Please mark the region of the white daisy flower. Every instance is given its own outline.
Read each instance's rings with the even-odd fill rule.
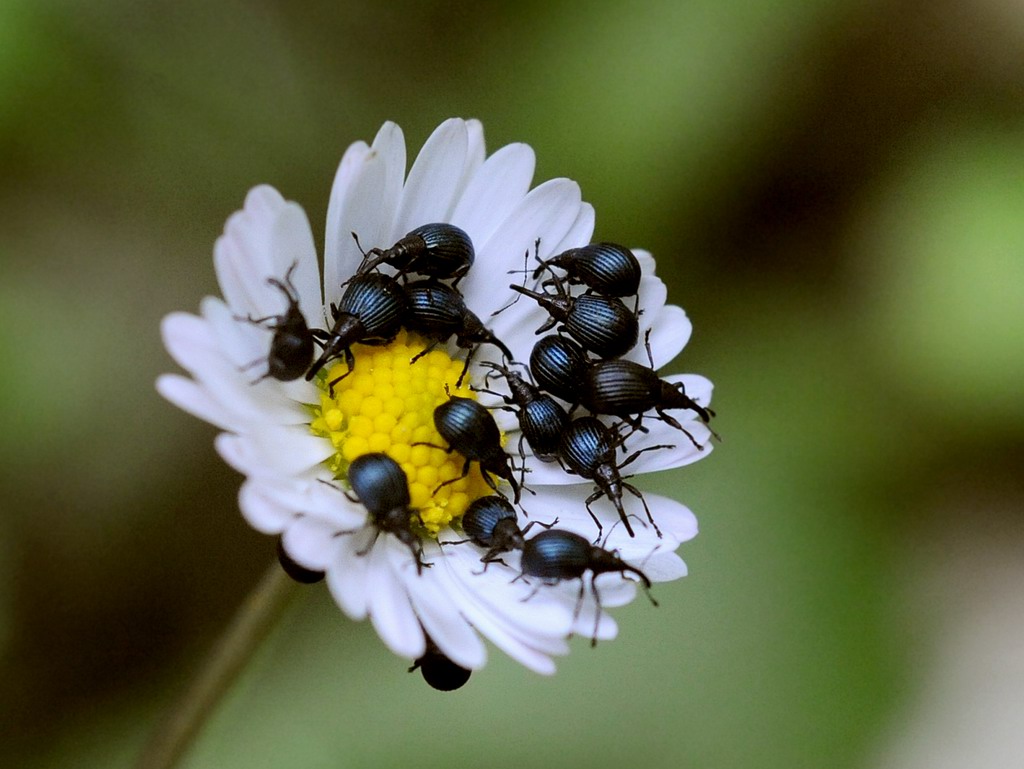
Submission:
[[[467,304],[522,363],[527,360],[547,315],[534,301],[524,298],[493,318],[490,314],[512,300],[509,282],[521,282],[526,253],[544,258],[590,243],[595,213],[573,181],[556,178],[531,189],[535,155],[527,144],[509,145],[486,157],[481,123],[451,118],[431,135],[406,176],[406,148],[400,127],[386,122],[370,146],[357,142],[344,154],[331,191],[325,236],[324,275],[321,283],[313,234],[303,210],[266,185],[252,190],[215,245],[215,267],[224,298],[206,297],[198,315],[174,313],[161,326],[168,351],[192,377],[169,374],[158,378],[158,392],[182,409],[221,428],[215,448],[245,479],[238,498],[243,515],[259,531],[280,536],[286,556],[303,569],[323,573],[338,606],[354,620],[369,617],[384,643],[399,656],[419,660],[429,651],[469,671],[484,666],[486,651],[481,636],[532,670],[553,674],[553,656],[566,654],[571,634],[608,639],[617,635],[615,622],[597,606],[588,573],[581,605],[579,579],[549,585],[519,578],[519,551],[483,568],[481,547],[462,541],[458,519],[473,500],[492,493],[475,466],[467,478],[440,486],[462,474],[463,457],[418,443],[445,445],[432,424],[433,409],[453,394],[496,406],[501,400],[475,391],[501,384],[475,361],[461,388],[456,386],[466,352],[442,345],[412,365],[409,360],[426,344],[404,331],[384,346],[354,345],[355,369],[330,392],[325,384],[347,371],[343,358],[313,381],[263,378],[274,322],[248,322],[283,315],[291,292],[309,329],[330,329],[328,312],[364,258],[359,248],[387,248],[419,225],[442,222],[463,228],[476,247],[475,264],[458,286]],[[643,495],[662,535],[649,525],[641,501],[627,494],[622,501],[636,534],[628,536],[611,501],[602,497],[591,505],[603,525],[603,545],[654,581],[678,579],[687,572],[675,549],[698,532],[694,515],[679,502],[651,493]],[[356,457],[371,452],[386,452],[406,471],[424,568],[419,569],[415,550],[377,527],[364,506],[347,497],[346,469]],[[519,524],[554,522],[593,541],[598,533],[585,501],[596,487],[554,463],[537,461],[524,443],[525,485]],[[641,341],[648,330],[655,368],[669,362],[687,343],[692,328],[683,310],[666,302],[666,290],[648,253],[636,251],[643,273],[639,296]],[[693,411],[675,411],[694,442],[660,420],[646,419],[650,432],[630,435],[626,453],[665,443],[674,447],[642,453],[626,470],[634,474],[679,467],[710,453],[710,432]],[[603,608],[626,604],[636,595],[632,573],[611,572],[594,581]],[[519,427],[514,414],[493,409],[510,456],[518,466]],[[704,407],[711,399],[711,382],[698,375],[668,376]],[[500,360],[490,345],[484,345],[474,359]],[[642,343],[626,357],[647,364]]]

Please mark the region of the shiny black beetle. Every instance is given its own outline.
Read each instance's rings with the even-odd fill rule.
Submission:
[[[489,411],[475,400],[450,395],[449,400],[436,407],[433,413],[434,424],[439,434],[449,445],[445,447],[423,442],[412,445],[427,445],[444,450],[448,453],[455,451],[465,457],[465,463],[461,475],[441,483],[435,491],[468,475],[471,464],[474,460],[479,463],[482,477],[493,490],[499,491],[491,473],[509,482],[513,489],[515,503],[520,501],[520,488],[509,462],[509,457],[502,449],[500,431]]]
[[[238,319],[272,330],[273,335],[267,359],[268,371],[253,383],[272,378],[282,381],[291,381],[303,376],[313,361],[315,340],[326,340],[327,333],[319,329],[310,329],[300,309],[297,292],[291,281],[291,276],[298,263],[294,261],[286,272],[283,283],[274,277],[267,278],[267,283],[279,289],[286,297],[288,304],[284,314],[257,318],[250,316]],[[259,359],[244,367],[247,369],[263,361]]]
[[[434,342],[410,360],[414,363],[440,343],[455,335],[457,346],[468,351],[462,372],[456,386],[461,386],[473,355],[480,344],[488,343],[497,347],[508,360],[512,360],[512,353],[482,322],[466,305],[464,299],[459,291],[436,280],[430,279],[407,284],[404,288],[407,300],[405,316],[405,327]]]
[[[452,691],[460,688],[467,683],[473,671],[460,666],[444,655],[430,637],[426,635],[426,649],[423,655],[418,658],[408,670],[409,673],[419,669],[425,681],[433,688],[440,691]]]
[[[323,580],[326,574],[322,571],[309,569],[303,566],[290,557],[284,548],[282,538],[278,536],[276,551],[279,563],[286,574],[293,580],[302,584],[314,584]]]
[[[351,501],[360,503],[366,508],[379,532],[392,534],[409,549],[415,559],[418,573],[422,572],[422,567],[431,565],[422,560],[422,543],[412,528],[412,520],[420,514],[410,506],[410,494],[407,476],[397,462],[384,453],[368,453],[358,457],[349,464],[348,479],[355,497],[345,494]]]
[[[538,328],[536,333],[540,334],[561,323],[559,330],[567,333],[586,349],[603,358],[616,358],[630,351],[639,339],[639,328],[637,315],[618,298],[592,294],[573,296],[566,292],[561,280],[555,280],[556,294],[539,293],[515,284],[509,286],[512,290],[534,299],[550,314],[549,319]]]
[[[331,359],[344,356],[348,367],[347,373],[330,382],[330,389],[354,369],[355,360],[350,348],[355,343],[378,345],[389,343],[401,328],[406,307],[405,293],[395,279],[378,273],[369,273],[355,277],[349,282],[338,306],[331,304],[333,325],[325,340],[322,353],[305,374],[306,380],[312,380],[320,369]]]
[[[527,442],[537,458],[543,461],[555,461],[562,434],[570,420],[564,408],[552,397],[527,381],[512,369],[485,361],[482,366],[489,368],[503,376],[509,388],[510,396],[484,389],[479,390],[502,398],[507,405],[499,408],[514,411],[521,429],[519,444],[519,453],[524,462],[523,440]]]
[[[559,529],[551,529],[540,533],[525,542],[521,559],[521,576],[540,578],[544,584],[552,585],[565,580],[581,579],[579,598],[574,615],[574,621],[578,616],[582,605],[586,583],[583,578],[587,571],[591,573],[589,584],[596,603],[595,627],[591,645],[596,645],[597,628],[600,620],[601,604],[595,581],[600,574],[612,572],[629,573],[636,575],[652,603],[657,607],[657,603],[650,594],[651,582],[641,570],[624,562],[616,553],[597,546],[576,533]]]
[[[583,348],[570,339],[556,335],[549,335],[538,340],[531,352],[529,366],[534,380],[540,388],[569,403],[574,404],[578,401],[580,383],[589,364],[589,360]]]
[[[557,267],[565,272],[565,279],[568,283],[585,285],[589,291],[610,297],[634,296],[638,293],[642,273],[639,262],[630,249],[617,244],[602,242],[568,250],[540,262],[533,274],[534,279],[540,278],[542,271]],[[549,280],[544,285],[552,285],[553,281]]]
[[[671,383],[661,379],[653,369],[627,360],[614,360],[593,362],[586,370],[578,391],[578,402],[593,413],[620,417],[625,420],[635,429],[646,431],[642,424],[643,414],[653,409],[661,420],[684,433],[699,450],[704,449],[678,421],[666,413],[665,409],[687,409],[695,412],[702,422],[707,424],[715,412],[698,404],[686,395],[683,383]]]
[[[440,279],[453,279],[454,286],[467,274],[475,259],[475,251],[471,240],[467,233],[458,227],[445,223],[432,223],[418,227],[387,249],[373,248],[366,252],[363,261],[356,274],[362,276],[382,264],[387,264],[394,268],[400,277],[410,272]],[[352,233],[358,244],[357,233]]]
[[[525,536],[535,524],[547,529],[557,523],[557,519],[548,525],[534,520],[521,530],[515,509],[504,497],[492,495],[479,498],[469,505],[461,520],[461,526],[472,542],[488,550],[480,560],[485,564],[496,562],[504,563],[500,557],[503,553],[524,548]],[[459,544],[468,540],[462,540],[447,544]]]
[[[675,448],[670,445],[650,446],[635,452],[619,463],[616,458],[617,449],[624,444],[625,436],[616,429],[610,428],[594,417],[580,417],[572,421],[563,436],[559,450],[559,458],[566,471],[593,481],[599,488],[585,500],[587,508],[598,527],[599,534],[603,527],[590,507],[593,502],[602,497],[607,497],[614,505],[629,536],[635,535],[622,504],[622,496],[624,488],[640,500],[649,520],[659,538],[662,536],[640,491],[625,480],[619,471],[647,451],[664,448]]]

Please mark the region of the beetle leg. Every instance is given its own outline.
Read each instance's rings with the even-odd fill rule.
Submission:
[[[653,359],[652,349],[650,343],[651,328],[649,327],[645,333],[644,343],[651,370],[655,370]],[[638,300],[638,294],[637,296],[637,302]]]
[[[659,528],[655,522],[647,503],[640,491],[630,484],[623,481],[622,483],[622,487],[628,490],[635,496],[641,500],[643,506],[647,516],[655,531],[659,539],[663,536]]]
[[[648,447],[637,451],[632,454],[624,461],[619,465],[619,469],[623,468],[632,462],[645,452],[660,449],[670,449],[675,448],[675,446],[662,444]]]
[[[703,451],[704,447],[698,443],[692,434],[688,431],[676,420],[665,412],[660,408],[656,406],[655,410],[661,420],[668,424],[672,427],[679,430],[686,435],[691,442],[699,451]]]
[[[435,488],[433,494],[435,494],[443,487],[454,483],[466,477],[469,473],[472,460],[466,458],[461,475],[443,482]],[[491,487],[492,489],[497,490],[488,474],[481,469],[481,474]],[[424,445],[431,446],[435,448],[442,448],[431,444],[422,442],[418,442],[411,445]],[[452,450],[450,446],[446,451],[450,454]]]
[[[457,388],[461,387],[464,379],[467,373],[472,358],[479,346],[480,345],[472,345],[469,349],[465,360],[464,365],[456,384]]]
[[[334,396],[334,386],[353,372],[355,365],[355,359],[351,349],[346,347],[344,350],[344,356],[346,361],[347,367],[346,373],[330,381],[328,386],[329,388],[329,394],[332,399]]]
[[[420,352],[411,358],[409,362],[411,366],[412,365],[437,347],[438,342],[436,341],[430,345]]]
[[[599,542],[603,531],[603,526],[598,518],[591,508],[591,503],[606,495],[606,491],[600,487],[584,501],[588,512],[598,528],[598,535],[594,542]],[[634,536],[628,522],[624,520],[627,530],[630,534],[630,536]]]

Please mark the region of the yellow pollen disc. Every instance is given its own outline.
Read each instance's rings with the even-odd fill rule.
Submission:
[[[345,481],[349,464],[357,457],[370,452],[385,452],[401,465],[408,479],[412,506],[420,515],[412,521],[433,536],[454,520],[459,519],[473,500],[492,493],[474,462],[467,477],[441,487],[442,482],[460,477],[466,459],[460,454],[416,443],[429,443],[436,447],[448,446],[434,428],[433,410],[448,399],[446,385],[451,395],[476,399],[476,395],[469,387],[468,374],[461,387],[455,387],[463,368],[463,360],[452,359],[445,351],[437,348],[410,365],[410,360],[427,347],[421,338],[402,330],[394,341],[384,346],[354,345],[355,367],[351,373],[335,385],[332,398],[327,383],[345,374],[348,368],[343,359],[328,368],[325,377],[315,380],[322,389],[319,407],[313,407],[312,432],[329,440],[336,451],[325,463],[337,479]]]

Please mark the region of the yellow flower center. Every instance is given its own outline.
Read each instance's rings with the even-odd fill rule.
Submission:
[[[460,476],[466,459],[461,454],[415,443],[448,446],[434,426],[433,411],[452,395],[476,399],[467,375],[461,387],[455,386],[465,364],[437,348],[410,365],[410,360],[428,346],[419,336],[401,331],[394,341],[384,346],[354,345],[355,367],[351,373],[335,385],[333,398],[326,384],[345,374],[348,368],[343,359],[327,369],[325,377],[316,380],[322,391],[311,425],[312,432],[331,441],[336,453],[325,462],[337,479],[345,481],[349,464],[356,458],[370,452],[384,452],[398,462],[408,477],[411,504],[420,514],[413,522],[421,522],[426,533],[435,537],[439,530],[460,517],[472,501],[492,492],[483,479],[476,462],[467,476],[444,486],[439,485]]]

